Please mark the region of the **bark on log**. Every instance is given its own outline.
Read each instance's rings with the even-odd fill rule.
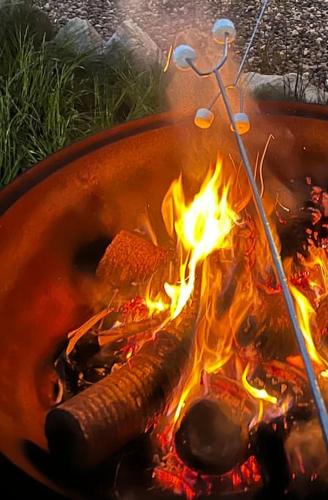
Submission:
[[[72,468],[88,468],[97,466],[130,441],[143,433],[156,415],[163,409],[168,397],[178,382],[180,378],[189,354],[198,312],[199,294],[196,290],[193,298],[179,318],[167,325],[165,330],[158,332],[155,339],[144,344],[140,351],[124,366],[76,396],[49,412],[46,419],[45,431],[50,453],[61,462]]]
[[[115,287],[122,287],[133,282],[141,283],[147,281],[158,270],[167,265],[174,256],[174,253],[167,249],[157,246],[134,233],[122,230],[117,235],[108,247],[99,264],[97,270],[97,276],[102,280]]]

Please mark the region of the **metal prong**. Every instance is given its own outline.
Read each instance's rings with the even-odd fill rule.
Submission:
[[[201,77],[207,77],[211,75],[216,71],[220,70],[224,65],[227,60],[228,56],[228,52],[229,42],[228,34],[226,34],[225,38],[223,55],[216,67],[209,71],[201,72],[196,66],[190,59],[186,59],[186,60],[190,66],[197,75]]]

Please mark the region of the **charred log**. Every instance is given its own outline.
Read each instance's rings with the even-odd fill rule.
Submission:
[[[264,484],[262,492],[263,498],[281,498],[286,490],[291,478],[288,461],[284,447],[284,437],[283,433],[279,428],[275,430],[273,426],[261,423],[254,434],[252,441],[252,449],[260,465],[262,478]]]
[[[198,311],[198,292],[179,318],[169,324],[166,329],[157,333],[155,340],[146,342],[140,350],[128,363],[76,396],[49,412],[46,419],[45,430],[51,455],[73,468],[89,468],[98,465],[127,443],[144,432],[158,412],[162,410],[169,395],[179,380],[187,360],[191,345]]]
[[[297,345],[287,316],[284,311],[284,305],[280,297],[272,296],[267,296],[268,305],[261,311],[256,311],[252,314],[247,315],[236,332],[235,339],[237,349],[242,354],[247,355],[252,348],[263,360],[270,360],[275,359],[284,360],[289,356],[296,355],[298,351]],[[279,309],[280,301],[282,307]]]
[[[207,474],[223,474],[229,471],[235,466],[246,458],[247,444],[247,439],[242,427],[233,422],[222,410],[218,402],[210,399],[204,399],[194,404],[190,409],[182,421],[179,430],[177,431],[175,441],[177,453],[187,466]]]
[[[236,341],[238,345],[242,348],[244,348],[254,343],[258,330],[258,324],[255,316],[250,314],[244,319],[236,333]]]
[[[223,287],[219,294],[217,298],[216,313],[218,317],[222,316],[231,306],[233,302],[236,292],[239,278],[241,274],[243,268],[243,264],[242,260],[238,260],[232,267],[229,271],[224,274],[224,282]]]

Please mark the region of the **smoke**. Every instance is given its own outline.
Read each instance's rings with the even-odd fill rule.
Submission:
[[[203,69],[208,69],[214,66],[219,59],[223,48],[214,43],[211,34],[211,30],[215,20],[221,17],[226,11],[227,6],[230,2],[225,0],[214,6],[209,2],[187,2],[183,0],[119,0],[117,6],[121,21],[129,19],[143,29],[160,47],[166,57],[171,46],[175,47],[181,44],[189,44],[198,52],[197,65]],[[217,87],[213,78],[203,79],[197,78],[191,71],[179,72],[171,64],[167,75],[167,98],[170,109],[181,112],[188,113],[194,112],[195,108],[208,106],[217,92]],[[225,70],[231,65],[231,57],[230,61]]]
[[[183,44],[191,45],[197,53],[196,66],[202,70],[208,70],[214,67],[222,55],[222,47],[214,42],[211,32],[215,20],[221,17],[230,17],[229,12],[234,16],[236,13],[230,0],[223,0],[214,4],[210,2],[187,2],[183,0],[120,0],[118,4],[121,20],[130,19],[141,27],[159,46],[166,57],[170,48]],[[265,199],[269,204],[276,203],[277,192],[280,204],[293,209],[296,205],[294,193],[286,187],[286,176],[282,166],[290,163],[290,158],[296,154],[293,150],[295,141],[292,132],[286,128],[282,129],[281,124],[274,123],[272,130],[270,122],[262,116],[260,120],[252,121],[252,131],[246,138],[251,162],[255,166],[257,154],[261,158],[266,143],[271,133],[276,137],[275,144],[270,144],[263,163],[263,174],[264,188],[270,185],[271,189],[265,191]],[[163,96],[169,109],[183,116],[192,118],[198,108],[209,108],[218,92],[218,87],[214,77],[200,78],[192,70],[178,71],[171,60],[165,75],[165,96]],[[212,109],[215,115],[214,127],[218,137],[218,149],[225,147],[220,152],[227,156],[231,153],[236,163],[239,164],[239,154],[235,152],[234,141],[220,141],[223,126],[229,131],[229,124],[220,98]],[[190,157],[196,157],[209,150],[208,131],[199,131],[192,136],[192,141],[181,131],[180,149],[190,153]],[[228,60],[222,71],[224,81],[228,86],[235,80],[241,56],[235,57],[234,46],[230,46]],[[258,105],[249,94],[246,83],[243,89],[245,111],[253,116],[258,114]],[[228,91],[233,110],[238,113],[241,109],[240,92],[231,87]],[[188,173],[199,180],[204,174],[204,168],[200,167],[194,171],[187,165]],[[279,152],[279,166],[272,152],[277,151],[278,144],[283,140],[283,146]],[[272,199],[267,200],[269,191],[274,192]],[[240,38],[237,29],[237,43]],[[242,41],[246,45],[247,39]]]
[[[310,477],[313,474],[321,474],[321,479],[327,478],[328,462],[327,454],[324,441],[319,423],[317,420],[313,420],[303,423],[295,424],[288,438],[287,438],[285,446],[287,455],[290,465],[291,472],[297,474],[305,474]]]

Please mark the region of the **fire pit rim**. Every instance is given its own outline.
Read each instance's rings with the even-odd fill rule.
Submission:
[[[131,138],[135,141],[141,140],[143,135],[160,128],[164,133],[171,127],[187,124],[189,128],[193,128],[191,116],[169,113],[156,115],[124,124],[109,130],[104,131],[89,137],[80,142],[68,147],[46,159],[24,174],[0,193],[0,217],[2,209],[4,214],[12,205],[15,209],[15,201],[24,203],[25,195],[29,196],[34,187],[43,188],[43,182],[49,177],[49,181],[56,181],[56,172],[67,166],[73,161],[86,159],[98,149],[117,143],[125,144],[125,139]],[[325,129],[328,118],[328,107],[281,102],[264,102],[250,110],[250,115],[262,117],[268,117],[272,116],[274,121],[279,123],[279,117],[293,121],[294,117],[317,120],[316,124],[323,122]],[[57,173],[65,176],[65,171]],[[30,475],[37,476],[35,470]],[[24,465],[23,469],[27,470],[26,462]],[[10,215],[10,209],[5,216]],[[9,225],[9,231],[11,231],[11,225]],[[223,127],[226,122],[222,121]]]
[[[95,151],[100,148],[132,136],[138,135],[155,129],[162,128],[178,123],[189,122],[192,116],[171,111],[130,121],[96,133],[62,149],[40,162],[22,174],[0,192],[0,217],[23,195],[46,178],[76,160]],[[328,106],[313,104],[279,101],[261,101],[257,103],[257,108],[253,107],[247,111],[253,115],[276,116],[291,116],[328,121]]]

